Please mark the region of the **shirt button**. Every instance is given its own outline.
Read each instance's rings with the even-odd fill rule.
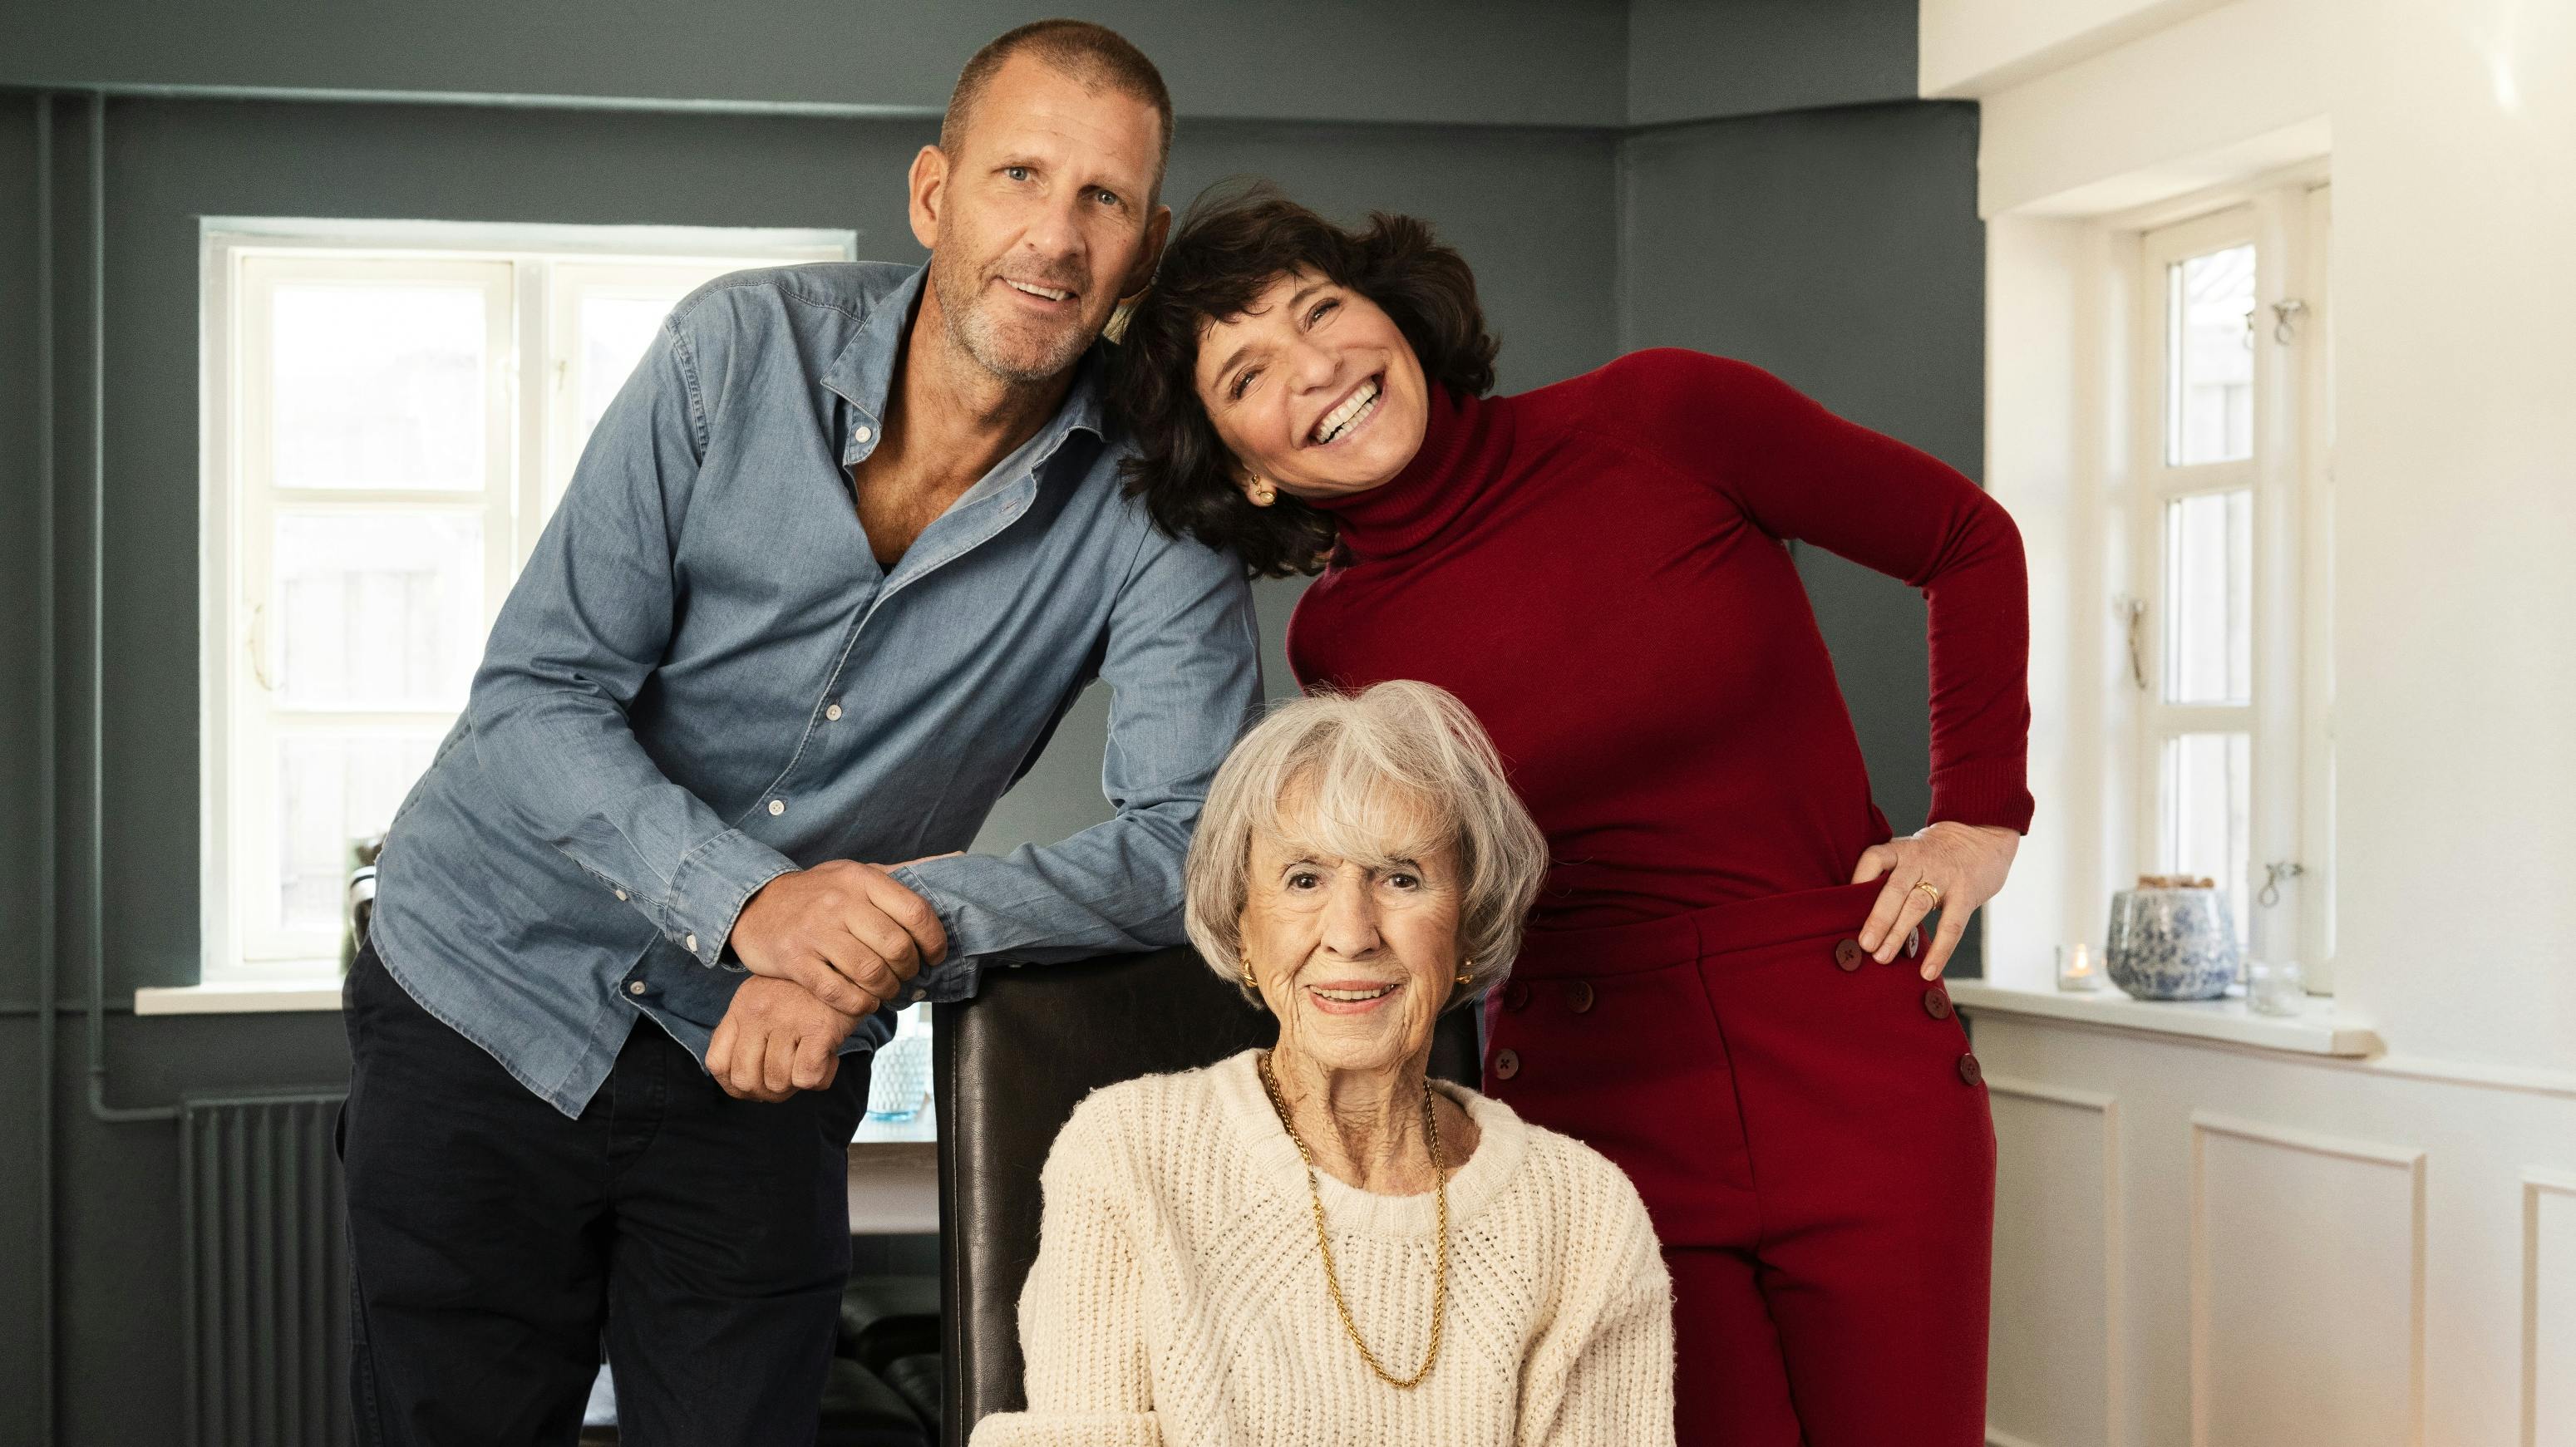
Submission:
[[[1514,1078],[1519,1073],[1520,1062],[1516,1052],[1507,1048],[1495,1053],[1492,1062],[1493,1072],[1498,1079],[1508,1080]]]
[[[1596,1003],[1596,993],[1592,983],[1578,979],[1569,985],[1566,992],[1569,1008],[1576,1014],[1589,1013]]]
[[[622,888],[614,889],[615,897],[621,901],[625,901],[629,899],[629,893]]]
[[[685,948],[693,954],[698,950],[698,937],[692,933],[685,936]]]
[[[859,425],[854,428],[852,436],[855,442],[864,443],[870,440],[874,434],[871,428],[866,425]]]
[[[1982,1068],[1976,1057],[1972,1053],[1963,1055],[1959,1058],[1957,1069],[1960,1078],[1966,1085],[1977,1086],[1982,1080]]]
[[[1922,998],[1923,1007],[1928,1015],[1935,1020],[1943,1020],[1949,1018],[1953,1012],[1952,1004],[1944,989],[1936,987],[1925,992]]]
[[[631,994],[637,996],[648,994],[649,988],[646,982],[639,980],[630,983],[628,987]]]
[[[1531,992],[1529,984],[1522,981],[1513,981],[1504,989],[1503,1002],[1506,1009],[1513,1011],[1524,1009],[1529,1004]]]
[[[1846,939],[1835,946],[1833,956],[1836,964],[1846,972],[1857,970],[1867,954],[1856,939]]]
[[[772,817],[783,815],[786,809],[785,801],[778,799],[773,799],[768,803],[767,810]]]
[[[926,998],[926,989],[916,987],[909,992],[907,998],[910,1003],[918,1003]]]
[[[842,707],[836,702],[827,706],[825,714],[826,720],[837,721],[842,717]]]

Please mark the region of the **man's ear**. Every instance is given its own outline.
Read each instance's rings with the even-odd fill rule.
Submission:
[[[918,242],[926,249],[935,249],[944,212],[945,188],[949,175],[949,159],[935,144],[921,148],[908,172],[908,209],[911,228]]]
[[[1121,284],[1120,293],[1122,298],[1138,295],[1150,285],[1158,270],[1161,257],[1169,235],[1173,214],[1170,207],[1158,204],[1148,224],[1137,264]]]

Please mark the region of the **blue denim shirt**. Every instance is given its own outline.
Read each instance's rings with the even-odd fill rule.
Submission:
[[[465,709],[394,820],[382,855],[372,938],[386,966],[412,996],[568,1116],[584,1109],[641,1013],[701,1057],[743,975],[724,949],[738,911],[773,876],[839,857],[886,864],[965,848],[1089,681],[1114,691],[1102,785],[1116,816],[1054,845],[918,863],[896,872],[940,914],[951,951],[917,980],[910,999],[961,1000],[990,963],[1048,962],[1180,941],[1180,864],[1208,784],[1261,692],[1250,593],[1233,558],[1159,533],[1117,486],[1119,447],[1103,424],[1092,356],[1056,416],[949,507],[887,573],[874,560],[845,469],[874,450],[923,274],[916,267],[834,263],[734,273],[684,300],[599,424],[562,501],[499,615]],[[844,1050],[872,1049],[892,1032],[882,1013],[867,1019]]]

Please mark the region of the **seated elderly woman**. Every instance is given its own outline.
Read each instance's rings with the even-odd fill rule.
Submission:
[[[1427,1078],[1436,1017],[1490,990],[1508,970],[1545,863],[1543,842],[1473,716],[1441,689],[1403,681],[1288,703],[1247,734],[1216,776],[1186,868],[1186,927],[1203,958],[1278,1018],[1277,1047],[1097,1091],[1075,1111],[1044,1165],[1043,1243],[1019,1307],[1029,1410],[984,1419],[976,1447],[1070,1444],[1605,1444],[1672,1442],[1670,1284],[1641,1198],[1617,1167],[1575,1140],[1523,1123],[1506,1104]]]

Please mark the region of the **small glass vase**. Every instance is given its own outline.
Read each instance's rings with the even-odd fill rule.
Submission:
[[[2267,961],[2249,958],[2245,964],[2247,1006],[2254,1013],[2270,1016],[2298,1016],[2307,1007],[2303,971],[2298,961]]]
[[[931,1035],[925,1030],[903,1032],[878,1051],[873,1062],[866,1116],[870,1121],[897,1124],[912,1122],[927,1103],[931,1086]]]

